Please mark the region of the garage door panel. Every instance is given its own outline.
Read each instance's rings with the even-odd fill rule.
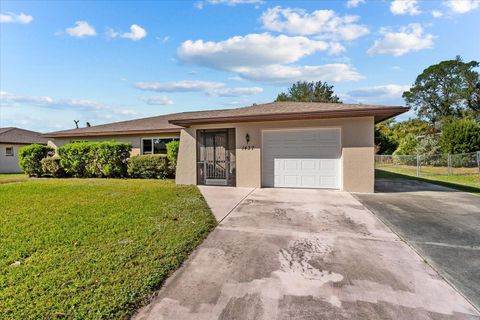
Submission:
[[[265,131],[263,138],[263,160],[262,180],[264,186],[310,188],[338,188],[340,183],[339,179],[341,150],[340,141],[340,129],[313,129],[311,130],[275,131]]]
[[[302,159],[300,162],[300,169],[303,171],[312,170],[316,170],[319,162],[313,159]]]

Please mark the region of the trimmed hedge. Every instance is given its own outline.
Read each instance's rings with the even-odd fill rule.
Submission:
[[[177,172],[176,171],[176,168],[178,156],[179,147],[180,143],[178,140],[174,140],[166,144],[167,153],[167,157],[169,162],[169,166],[173,173]]]
[[[125,177],[127,173],[127,161],[132,147],[130,144],[118,142],[79,142],[68,144],[58,148],[57,152],[60,157],[60,166],[64,169],[66,174],[76,177],[107,177],[105,178]]]
[[[160,154],[154,155],[141,155],[132,157],[128,159],[128,175],[133,178],[150,179],[163,179],[172,176],[172,172],[169,166],[168,156]]]
[[[19,159],[19,165],[23,172],[30,176],[39,177],[43,175],[43,171],[41,161],[43,159],[54,152],[53,148],[45,145],[37,144],[32,144],[21,148],[18,155]]]
[[[41,160],[41,164],[43,172],[43,175],[46,176],[57,178],[63,177],[65,176],[65,172],[63,168],[61,167],[60,163],[60,159],[57,155],[52,157],[48,157]]]

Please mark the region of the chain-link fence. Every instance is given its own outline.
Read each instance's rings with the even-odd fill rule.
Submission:
[[[480,150],[479,152],[456,154],[444,154],[422,155],[375,155],[375,168],[403,174],[420,176],[437,175],[459,175],[480,174]]]

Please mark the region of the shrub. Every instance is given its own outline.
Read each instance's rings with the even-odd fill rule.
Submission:
[[[396,155],[411,155],[416,154],[416,149],[418,142],[417,136],[413,134],[407,134],[401,141],[398,147],[393,154]]]
[[[30,176],[34,176],[38,177],[43,174],[42,165],[41,161],[49,155],[49,154],[54,152],[53,148],[45,145],[37,144],[32,144],[27,146],[23,147],[19,150],[19,165],[23,172]]]
[[[102,142],[97,144],[96,151],[95,166],[95,176],[100,177],[125,177],[127,174],[127,159],[129,158],[131,149],[132,149],[131,145],[126,143],[112,142]]]
[[[168,159],[166,155],[156,154],[158,155],[141,155],[132,157],[128,159],[128,172],[129,176],[133,178],[154,179],[163,179],[171,176],[171,171],[168,165]]]
[[[60,164],[65,171],[66,174],[76,177],[85,177],[92,176],[90,173],[91,162],[94,157],[91,142],[76,142],[74,143],[70,143],[58,148],[57,152],[60,157]]]
[[[474,120],[469,118],[447,118],[442,124],[442,130],[439,142],[443,153],[452,153],[450,154],[475,152],[480,150],[480,124]]]
[[[58,149],[58,153],[61,159],[60,162],[61,167],[64,168],[66,174],[76,177],[105,177],[109,178],[116,177],[124,177],[127,173],[127,161],[131,148],[131,144],[116,142],[78,142],[65,145]]]
[[[173,173],[177,172],[176,171],[176,167],[178,156],[179,146],[180,142],[178,140],[174,140],[166,144],[167,152],[167,156],[169,163],[170,168]]]
[[[52,157],[48,157],[41,160],[42,170],[44,175],[56,178],[64,177],[65,176],[65,172],[61,166],[60,165],[60,159],[57,155]]]

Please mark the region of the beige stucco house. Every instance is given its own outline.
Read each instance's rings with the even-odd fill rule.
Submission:
[[[99,141],[112,140],[132,143],[134,155],[165,152],[165,144],[173,139],[181,139],[176,176],[177,184],[199,184],[253,187],[329,188],[357,192],[374,192],[374,124],[405,112],[409,108],[366,105],[290,102],[274,102],[241,108],[180,113],[57,132],[47,134],[51,146],[56,147],[75,141]]]
[[[43,144],[47,144],[47,139],[41,135],[41,133],[23,129],[12,127],[8,127],[6,128],[0,128],[0,173],[18,173],[22,172],[18,164],[18,155],[19,149],[27,145],[35,143]]]

